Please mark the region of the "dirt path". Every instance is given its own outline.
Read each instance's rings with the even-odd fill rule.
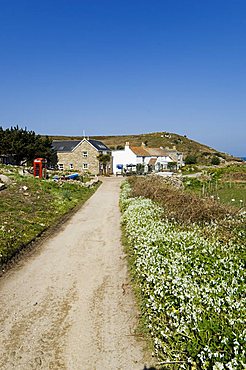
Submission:
[[[144,369],[143,353],[141,343],[133,336],[137,315],[133,302],[132,293],[128,285],[126,262],[120,241],[120,218],[118,203],[120,180],[116,178],[106,180],[89,201],[64,225],[59,233],[41,246],[27,261],[20,262],[16,267],[5,274],[0,281],[1,300],[0,305],[0,369],[74,369],[79,370]]]

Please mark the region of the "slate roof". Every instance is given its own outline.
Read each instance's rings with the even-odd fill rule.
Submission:
[[[87,140],[89,142],[99,151],[110,151],[112,150],[108,148],[105,144],[100,141],[91,139]]]
[[[69,152],[73,151],[76,146],[80,144],[83,140],[54,140],[52,143],[53,148],[58,152]],[[111,151],[107,146],[100,141],[95,140],[91,139],[86,139],[90,144],[94,146],[96,150],[101,151]]]
[[[80,140],[54,140],[52,143],[53,148],[58,152],[70,152],[82,141]]]

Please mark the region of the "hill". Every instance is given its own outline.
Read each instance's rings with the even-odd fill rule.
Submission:
[[[179,135],[174,133],[162,132],[158,132],[152,133],[130,135],[108,136],[94,136],[90,138],[102,141],[109,147],[114,150],[117,149],[123,149],[126,142],[130,142],[130,145],[139,146],[143,142],[150,147],[165,147],[173,148],[174,145],[177,150],[184,153],[184,157],[191,156],[195,156],[197,159],[197,163],[203,164],[207,164],[211,163],[212,158],[219,157],[223,160],[230,161],[240,161],[240,159],[232,156],[228,154],[220,152],[210,147],[200,143],[191,139],[186,136]],[[74,139],[79,140],[84,138],[80,136],[73,137],[62,136],[52,136],[51,139],[62,140],[70,140]]]

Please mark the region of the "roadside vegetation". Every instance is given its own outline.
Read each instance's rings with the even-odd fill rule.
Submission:
[[[246,242],[245,213],[243,209],[224,205],[210,198],[203,199],[198,195],[166,185],[161,178],[150,177],[145,178],[135,177],[123,183],[120,201],[122,212],[122,222],[133,282],[139,297],[142,320],[152,340],[154,351],[161,368],[166,368],[174,370],[181,369],[225,370],[244,369],[246,365],[245,344],[245,321],[246,317],[245,284],[245,248]]]
[[[0,173],[7,175],[11,181],[6,188],[0,192],[0,265],[7,262],[10,258],[23,248],[49,227],[56,224],[63,216],[77,205],[82,204],[91,196],[97,187],[88,188],[81,185],[80,181],[73,181],[55,182],[52,180],[43,180],[37,179],[31,176],[21,176],[19,173],[20,168],[16,166],[0,166]]]

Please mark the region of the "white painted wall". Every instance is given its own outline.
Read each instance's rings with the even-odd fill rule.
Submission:
[[[124,149],[125,150],[120,150],[112,151],[113,167],[113,174],[115,174],[121,170],[117,169],[117,165],[123,165],[124,168],[125,166],[131,164],[136,165],[139,163],[147,165],[149,162],[150,158],[157,158],[154,156],[144,157],[138,156],[130,149],[129,145],[126,145]],[[167,164],[170,162],[173,162],[173,158],[172,160],[169,156],[164,156],[162,157],[158,157],[156,163],[160,163],[163,167],[164,169],[167,168]],[[158,166],[156,166],[157,170]],[[147,168],[146,166],[146,170],[147,172]]]
[[[163,164],[163,168],[167,168],[168,163],[173,162],[173,160],[168,156],[164,156],[162,157],[158,157],[157,162],[159,162],[162,166]]]
[[[124,150],[120,150],[112,151],[113,165],[113,174],[115,174],[120,171],[117,168],[117,164],[125,166],[129,164],[133,164],[135,165],[140,162],[137,162],[137,157],[132,151],[129,147],[130,146],[126,145]]]

